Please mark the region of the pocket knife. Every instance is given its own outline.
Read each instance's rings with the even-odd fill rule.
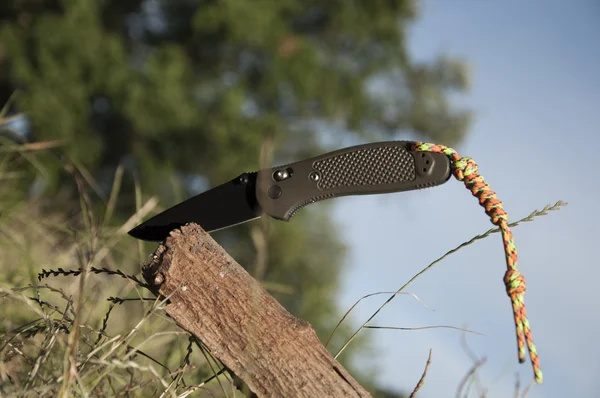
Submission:
[[[299,209],[309,204],[336,197],[354,195],[382,194],[421,189],[441,185],[451,177],[450,161],[444,154],[411,150],[412,141],[388,141],[348,147],[294,163],[242,174],[230,181],[188,199],[154,216],[128,232],[133,237],[148,241],[161,241],[167,238],[171,231],[191,222],[197,223],[208,233],[256,219],[266,215],[278,220],[289,221]]]

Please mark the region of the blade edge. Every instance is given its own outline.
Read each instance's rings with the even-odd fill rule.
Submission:
[[[261,210],[256,199],[255,187],[256,183],[256,173],[244,173],[235,179],[190,198],[154,216],[130,230],[128,234],[137,239],[149,241],[161,241],[168,237],[171,231],[191,222],[197,223],[208,232],[213,232],[257,219],[261,216]]]

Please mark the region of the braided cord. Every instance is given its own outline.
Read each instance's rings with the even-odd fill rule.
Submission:
[[[417,142],[412,147],[412,151],[422,151],[442,153],[450,157],[452,170],[457,180],[462,181],[475,197],[479,198],[479,204],[483,206],[492,223],[500,228],[504,245],[507,268],[504,279],[507,294],[511,299],[516,331],[519,363],[525,363],[526,345],[532,362],[535,381],[541,384],[543,377],[537,352],[534,344],[524,302],[524,296],[526,289],[525,280],[517,268],[517,252],[512,233],[508,225],[508,218],[502,202],[498,199],[495,193],[478,173],[478,166],[471,158],[465,157],[461,158],[455,150],[446,146],[427,143]]]

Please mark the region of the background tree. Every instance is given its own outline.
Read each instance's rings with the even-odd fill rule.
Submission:
[[[74,163],[88,172],[97,197],[106,201],[118,165],[126,169],[116,215],[127,216],[135,209],[135,183],[140,185],[144,197],[159,195],[163,208],[245,171],[259,169],[261,148],[269,165],[302,159],[340,146],[342,140],[404,139],[407,134],[452,146],[468,131],[469,112],[451,107],[450,96],[468,89],[468,75],[464,63],[446,56],[424,63],[412,59],[407,47],[409,25],[418,17],[416,0],[346,0],[342,1],[290,0],[52,0],[40,1],[4,0],[0,6],[0,104],[17,90],[12,112],[23,111],[29,116],[29,139],[65,141],[64,151]],[[215,235],[241,263],[251,265],[264,281],[281,287],[276,296],[293,314],[312,322],[321,338],[325,338],[342,313],[335,302],[346,251],[328,214],[329,202],[303,209],[290,224],[268,221],[241,226]],[[43,198],[61,197],[66,211],[77,202],[73,184],[66,184],[59,161],[48,158],[46,177],[36,191]],[[264,247],[269,256],[256,256],[259,247]],[[272,142],[272,151],[264,148],[264,142]],[[334,346],[345,337],[341,332]],[[138,265],[129,261],[132,271]]]

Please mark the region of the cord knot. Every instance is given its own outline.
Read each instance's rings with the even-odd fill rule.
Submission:
[[[457,180],[462,181],[466,178],[467,180],[470,177],[476,177],[479,169],[477,164],[472,158],[468,157],[463,157],[453,162],[454,168],[454,173]]]
[[[508,223],[508,216],[496,194],[478,173],[478,165],[470,157],[460,157],[454,149],[445,146],[428,143],[418,142],[412,145],[412,151],[425,151],[444,154],[450,159],[452,171],[456,179],[463,182],[467,189],[479,200],[479,204],[483,206],[492,223],[500,228],[504,245],[507,266],[508,270],[505,274],[504,279],[507,294],[511,298],[516,329],[519,359],[520,363],[525,360],[526,348],[528,348],[535,376],[535,382],[542,383],[542,374],[536,348],[533,341],[525,307],[523,296],[526,290],[525,279],[517,269],[517,250]]]
[[[502,224],[506,224],[508,221],[508,217],[507,213],[503,208],[501,203],[499,204],[494,203],[490,206],[490,210],[488,214],[493,225],[502,226]]]
[[[526,284],[525,279],[522,274],[518,270],[514,269],[509,269],[505,274],[504,281],[506,288],[507,295],[512,298],[517,296],[522,295],[526,292]]]

